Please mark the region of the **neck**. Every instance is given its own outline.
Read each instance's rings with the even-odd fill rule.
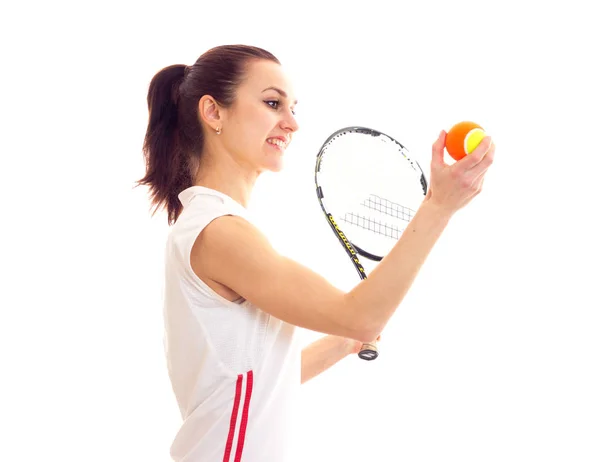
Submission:
[[[227,195],[244,207],[247,208],[253,188],[260,172],[252,171],[236,162],[229,155],[224,155],[218,156],[219,160],[215,161],[215,156],[203,155],[203,159],[195,179],[194,185],[201,186],[215,190]]]

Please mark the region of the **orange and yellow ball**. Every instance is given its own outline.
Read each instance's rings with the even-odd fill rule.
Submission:
[[[456,124],[447,132],[446,141],[446,149],[448,153],[453,159],[458,161],[474,151],[479,144],[486,136],[484,129],[479,125],[470,121],[464,121]]]

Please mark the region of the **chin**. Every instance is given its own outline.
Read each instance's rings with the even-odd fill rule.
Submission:
[[[265,170],[276,173],[281,171],[282,169],[283,171],[284,164],[282,159],[278,159],[280,160],[274,162],[270,162],[269,165],[265,166]]]
[[[263,156],[262,169],[265,171],[278,172],[282,170],[284,166],[284,153],[281,152],[274,155],[270,153],[264,157]]]

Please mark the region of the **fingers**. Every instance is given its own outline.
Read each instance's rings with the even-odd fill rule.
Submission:
[[[464,187],[471,191],[472,195],[477,195],[481,192],[487,171],[493,160],[495,149],[493,143],[489,150],[482,160],[474,167],[463,173],[462,183]]]
[[[474,166],[467,170],[463,170],[463,174],[468,177],[472,178],[476,178],[486,173],[488,168],[492,165],[495,154],[495,144],[492,143],[489,149],[485,152],[483,156]]]
[[[437,139],[432,146],[432,165],[438,166],[445,164],[444,159],[444,150],[445,146],[446,132],[442,130],[439,135]]]
[[[490,136],[486,136],[472,153],[466,156],[456,163],[457,168],[468,170],[473,169],[483,162],[485,162],[481,167],[487,168],[492,163],[495,150],[495,146],[492,141]]]
[[[493,162],[495,155],[495,144],[492,142],[490,147],[481,160],[478,165],[482,166],[484,170],[487,170],[489,167]]]

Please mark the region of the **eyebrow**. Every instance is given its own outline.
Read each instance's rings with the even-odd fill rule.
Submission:
[[[288,96],[286,92],[279,88],[274,86],[270,86],[263,90],[263,93],[269,90],[273,90],[280,94],[282,97],[287,98]],[[296,100],[295,99],[294,104],[298,104],[298,100]]]

